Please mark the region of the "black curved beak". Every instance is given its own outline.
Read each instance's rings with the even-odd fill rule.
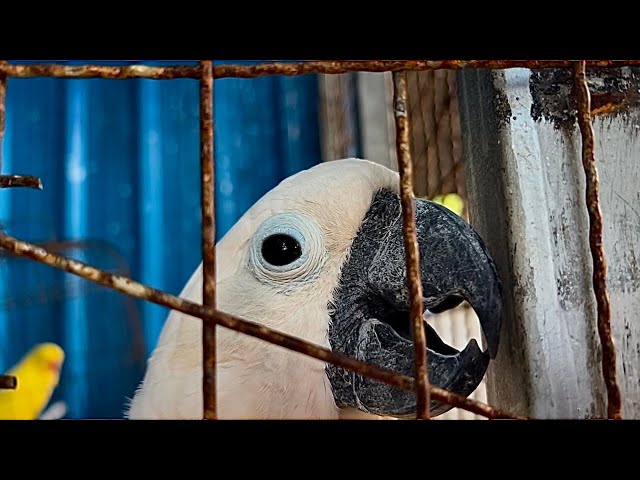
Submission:
[[[425,309],[438,313],[455,307],[465,300],[474,309],[480,321],[487,349],[484,353],[475,340],[471,340],[463,350],[459,351],[446,344],[426,322],[428,372],[430,384],[464,396],[470,395],[482,381],[490,360],[496,356],[499,344],[502,297],[501,284],[493,261],[480,238],[470,225],[450,210],[433,202],[416,199],[416,225],[420,256],[420,269]],[[333,348],[351,356],[414,377],[413,349],[400,202],[396,194],[384,191],[377,194],[353,245],[349,261],[344,267],[334,309],[330,340]],[[338,405],[355,407],[373,414],[405,417],[415,415],[415,393],[404,391],[329,365],[327,369]],[[447,405],[431,402],[431,415],[438,415],[450,409]]]

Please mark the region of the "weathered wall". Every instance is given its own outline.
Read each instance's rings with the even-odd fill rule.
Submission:
[[[592,265],[588,240],[588,227],[580,135],[575,119],[575,102],[568,96],[571,91],[571,73],[552,70],[533,74],[524,68],[501,71],[469,71],[459,73],[460,105],[471,222],[480,231],[496,261],[505,287],[506,306],[500,352],[487,375],[488,401],[506,409],[539,418],[581,418],[606,415],[606,396],[602,379],[600,346],[596,328],[595,301],[591,283]],[[617,348],[618,377],[623,397],[623,417],[640,419],[640,271],[637,261],[640,251],[640,150],[637,76],[628,68],[613,72],[588,73],[596,139],[596,160],[600,175],[600,196],[604,225],[604,246],[608,264],[607,280],[610,293],[614,339]]]

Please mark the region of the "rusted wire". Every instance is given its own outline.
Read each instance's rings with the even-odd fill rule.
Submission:
[[[434,70],[441,69],[457,70],[466,69],[497,69],[520,68],[538,69],[549,68],[571,68],[574,61],[554,60],[550,61],[534,60],[374,60],[365,61],[326,60],[290,63],[272,62],[253,65],[218,65],[213,68],[213,78],[255,78],[267,75],[295,76],[309,74],[337,74],[360,71],[369,72],[384,72]],[[143,78],[161,80],[184,78],[201,79],[201,66],[178,66],[156,67],[140,65],[120,66],[110,66],[90,65],[74,66],[51,64],[7,64],[0,66],[0,73],[15,78],[50,77],[75,79],[90,78],[117,79],[128,79]],[[588,68],[603,68],[627,66],[640,66],[640,60],[592,60],[587,62]]]
[[[2,170],[2,148],[6,122],[6,99],[7,75],[0,72],[0,173]],[[12,175],[0,175],[0,188],[4,188],[18,186],[32,186],[30,185],[15,185],[26,179],[33,181],[36,177],[23,177]],[[8,375],[0,375],[0,390],[14,390],[17,386],[17,377]],[[6,60],[0,60],[0,66],[6,64]],[[39,186],[38,188],[42,188],[40,180],[36,179]]]
[[[212,61],[206,60],[200,62],[202,70],[202,77],[200,81],[200,144],[201,166],[201,194],[203,278],[203,305],[207,311],[211,312],[216,309],[216,274],[215,241],[215,187],[213,137],[214,133],[213,122],[213,82]],[[202,345],[203,355],[203,396],[204,418],[212,420],[216,418],[216,323],[204,322],[203,327]]]
[[[586,200],[589,219],[589,237],[591,254],[593,262],[593,286],[596,298],[598,331],[602,347],[602,366],[608,401],[607,410],[609,419],[621,419],[621,395],[616,376],[616,354],[611,329],[611,318],[610,303],[606,285],[606,273],[607,267],[603,245],[603,228],[602,213],[599,201],[599,179],[598,170],[595,162],[594,141],[594,132],[591,119],[590,94],[586,78],[586,68],[584,60],[574,64],[574,83],[578,106],[578,122],[582,138],[582,159],[586,180]]]
[[[6,123],[6,102],[7,80],[7,75],[0,71],[0,175],[2,172],[2,150],[3,140],[5,129]],[[0,68],[8,63],[6,60],[0,60]],[[3,180],[0,176],[0,182]],[[0,189],[3,185],[0,183]]]
[[[488,69],[525,68],[535,69],[548,68],[569,68],[573,65],[571,61],[545,61],[531,60],[525,61],[503,60],[441,60],[437,61],[423,60],[396,60],[392,61],[384,60],[356,61],[323,61],[312,61],[293,63],[267,63],[256,65],[220,65],[215,67],[214,78],[254,78],[265,75],[278,75],[293,76],[318,73],[325,74],[338,74],[357,71],[372,72],[384,72],[413,71],[443,69],[455,70],[468,69]],[[618,61],[604,60],[588,62],[590,67],[607,67],[627,65],[640,65],[640,60]]]
[[[410,309],[414,346],[414,358],[417,401],[417,419],[429,419],[430,402],[429,393],[429,382],[427,372],[426,343],[423,316],[423,296],[420,272],[419,253],[416,230],[412,164],[409,140],[410,132],[407,110],[407,83],[406,72],[393,72],[394,89],[393,94],[393,101],[396,130],[396,148],[400,181],[403,227],[407,278],[410,300]]]
[[[116,66],[86,65],[31,64],[29,65],[15,64],[0,65],[0,75],[18,78],[47,77],[74,79],[93,79],[97,78],[118,80],[143,78],[147,79],[166,80],[184,78],[199,79],[201,75],[201,66],[171,66],[163,67],[140,65]]]
[[[335,365],[404,390],[413,390],[415,384],[412,378],[398,374],[390,370],[366,363],[261,325],[218,310],[210,311],[203,306],[169,294],[160,290],[147,286],[126,277],[110,273],[79,261],[50,252],[35,244],[22,241],[0,232],[0,246],[16,255],[31,259],[139,299],[148,301],[183,313],[268,342]],[[456,407],[464,409],[491,419],[526,419],[494,408],[486,404],[431,386],[430,391],[432,399]]]
[[[7,81],[7,75],[1,69],[8,64],[6,60],[0,60],[0,174],[2,171],[2,150],[6,124],[6,103]],[[25,187],[37,189],[42,189],[42,183],[40,178],[33,176],[11,175],[0,175],[0,188]]]
[[[17,379],[15,376],[7,375],[0,375],[0,390],[15,390],[17,387]]]
[[[41,190],[43,188],[41,180],[39,177],[32,176],[12,175],[0,175],[0,188],[22,187],[26,187]],[[2,143],[0,138],[0,148],[2,147]],[[3,114],[0,112],[0,116]]]

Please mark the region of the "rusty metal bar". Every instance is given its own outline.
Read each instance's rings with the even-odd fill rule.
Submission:
[[[145,285],[123,276],[115,275],[82,262],[50,252],[32,243],[22,241],[0,232],[0,247],[16,255],[34,260],[55,268],[75,275],[133,297],[160,305],[226,328],[261,339],[268,342],[335,365],[404,390],[414,390],[414,379],[374,365],[366,363],[261,325],[217,310],[210,312],[203,306],[169,294],[160,290]],[[431,386],[431,398],[491,419],[526,419],[525,417],[515,416],[478,401],[463,397],[439,388]]]
[[[214,71],[214,78],[254,78],[265,75],[277,75],[294,76],[308,74],[339,74],[358,71],[369,72],[378,72],[415,71],[445,69],[455,70],[468,69],[490,69],[523,68],[537,69],[548,68],[571,68],[573,61],[553,61],[525,60],[521,61],[507,60],[410,60],[330,61],[311,61],[295,63],[267,63],[249,66],[241,65],[221,65],[216,67]],[[599,61],[589,61],[589,67],[595,67],[604,68],[618,66],[633,65],[640,66],[640,60],[615,61],[609,60],[601,60]]]
[[[574,64],[574,84],[578,106],[578,122],[582,138],[582,161],[586,179],[586,201],[589,218],[589,233],[590,247],[593,264],[593,285],[597,306],[597,313],[598,331],[602,346],[602,366],[608,401],[607,411],[609,419],[621,419],[621,395],[616,376],[616,353],[611,331],[611,318],[610,303],[606,283],[606,273],[607,267],[603,245],[603,228],[602,213],[599,201],[599,176],[595,160],[594,143],[594,132],[591,117],[591,104],[590,93],[586,78],[586,68],[584,60]]]
[[[6,124],[6,102],[7,80],[7,75],[0,71],[0,175],[2,172],[2,147]],[[7,64],[7,60],[0,60],[0,68]],[[0,176],[0,182],[2,179]]]
[[[215,184],[213,138],[214,134],[213,121],[213,73],[211,60],[200,61],[202,72],[202,77],[200,81],[200,141],[201,175],[202,245],[203,268],[203,305],[208,312],[213,312],[216,308],[215,226]],[[216,418],[216,323],[204,322],[203,327],[202,345],[203,353],[203,398],[204,418],[212,420]]]
[[[6,103],[7,81],[7,75],[0,70],[0,188],[25,187],[37,189],[41,190],[43,188],[40,178],[33,176],[11,175],[1,175],[2,169],[2,150],[6,124]],[[8,64],[6,60],[0,60],[0,69]]]
[[[47,77],[74,79],[93,79],[97,78],[106,79],[146,79],[167,80],[183,78],[199,79],[201,75],[201,66],[176,66],[160,67],[140,65],[118,66],[83,65],[33,64],[29,65],[15,64],[0,65],[0,75],[18,78]]]
[[[6,107],[6,98],[7,76],[4,74],[0,73],[0,173],[2,170],[2,148],[5,129]],[[8,375],[0,375],[0,390],[16,389],[17,385],[17,381],[16,377]],[[4,176],[0,175],[0,188],[10,187],[13,176]],[[6,60],[0,60],[0,66],[6,64]]]
[[[373,72],[418,71],[444,69],[454,70],[469,69],[497,69],[520,68],[538,69],[549,68],[571,68],[574,62],[569,60],[554,60],[550,61],[534,60],[374,60],[367,61],[325,60],[290,63],[272,62],[253,65],[221,65],[214,67],[213,75],[214,79],[223,78],[255,78],[267,75],[295,76],[309,74],[339,74],[358,71]],[[44,64],[23,65],[15,64],[0,65],[0,73],[15,78],[50,77],[76,79],[86,78],[125,79],[143,78],[161,80],[184,78],[201,79],[201,66],[178,66],[154,67],[141,65],[125,66],[107,66],[91,65],[75,66]],[[640,66],[640,60],[592,60],[586,62],[588,68],[604,68],[628,66]]]
[[[32,176],[12,175],[0,175],[0,188],[22,187],[26,187],[41,190],[43,188],[41,180],[39,177]],[[0,132],[0,150],[2,147],[2,135]],[[2,115],[2,112],[0,112],[0,119]]]
[[[396,129],[396,146],[400,183],[405,254],[408,287],[410,296],[410,312],[414,345],[414,358],[417,401],[417,419],[429,419],[430,403],[426,348],[426,338],[423,317],[423,296],[420,272],[420,264],[415,221],[415,208],[413,186],[413,173],[409,140],[410,134],[409,121],[407,111],[407,83],[406,72],[393,72],[393,104]]]
[[[15,390],[17,387],[17,379],[15,376],[7,375],[0,375],[0,390]]]

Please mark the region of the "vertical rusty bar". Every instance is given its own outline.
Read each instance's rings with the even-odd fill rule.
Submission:
[[[213,119],[213,68],[211,60],[200,61],[202,72],[200,83],[200,139],[201,175],[202,238],[203,274],[203,306],[213,312],[216,306],[215,265],[215,225],[214,182]],[[202,346],[203,350],[203,405],[204,419],[216,420],[216,324],[204,323],[203,328]]]
[[[0,175],[2,172],[2,153],[3,139],[5,131],[6,121],[6,100],[7,78],[7,74],[0,72]],[[0,60],[0,65],[9,63],[5,60]]]
[[[586,200],[589,218],[589,235],[591,255],[593,260],[593,285],[597,306],[597,313],[598,331],[602,346],[602,366],[608,401],[608,419],[621,419],[621,396],[616,377],[616,353],[611,331],[611,319],[610,302],[606,284],[606,273],[607,267],[603,245],[603,228],[602,213],[599,201],[599,175],[595,161],[594,142],[594,132],[591,117],[591,102],[590,93],[586,78],[586,64],[584,60],[574,63],[574,83],[578,106],[578,122],[582,137],[582,160],[586,178]]]
[[[2,149],[5,126],[5,117],[6,111],[5,107],[6,97],[7,77],[6,74],[0,73],[0,175],[2,171]],[[17,385],[17,381],[16,377],[7,375],[0,375],[0,390],[5,389],[15,389]],[[0,64],[7,64],[6,60],[0,60]]]
[[[407,110],[407,83],[406,72],[393,72],[394,93],[393,100],[396,128],[396,144],[400,181],[403,222],[403,236],[404,242],[408,285],[410,297],[412,326],[414,345],[415,377],[417,400],[416,419],[429,419],[430,402],[429,387],[427,372],[426,341],[423,318],[423,297],[420,273],[419,253],[415,221],[415,208],[413,186],[413,174],[409,140],[410,132]]]

